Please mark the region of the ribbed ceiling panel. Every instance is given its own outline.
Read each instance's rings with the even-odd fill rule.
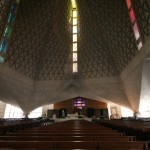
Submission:
[[[35,80],[53,80],[64,79],[66,72],[66,67],[71,63],[70,58],[72,42],[71,24],[70,23],[71,5],[70,0],[21,0],[13,31],[9,45],[8,51],[6,56],[5,63],[17,71]],[[79,15],[78,20],[78,65],[80,77],[87,78],[113,76],[118,76],[136,54],[138,52],[136,46],[135,40],[128,12],[125,0],[77,0],[78,12]]]

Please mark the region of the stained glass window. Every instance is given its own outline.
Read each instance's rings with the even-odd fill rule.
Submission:
[[[135,13],[134,15],[134,10],[133,10],[131,2],[133,1],[130,0],[126,0],[127,5],[129,12],[130,19],[132,24],[133,29],[136,41],[137,41],[137,47],[139,51],[141,49],[143,45],[141,39],[140,38],[140,34],[136,20]]]
[[[77,51],[77,43],[73,43],[73,52]]]
[[[1,55],[0,58],[0,63],[3,63],[4,59]]]
[[[77,44],[77,35],[78,31],[77,24],[78,20],[77,22],[77,9],[76,0],[71,0],[72,4],[72,32],[73,38],[72,36],[73,42],[72,41],[73,46],[72,49],[73,47],[72,53],[73,51],[72,56],[73,63],[72,68],[73,73],[76,72],[78,72],[78,63],[77,65],[78,61],[77,63],[78,54],[77,51],[78,53]]]
[[[73,42],[77,42],[77,34],[73,34]]]
[[[73,10],[73,17],[77,17],[77,10]]]
[[[73,25],[77,25],[77,18],[73,18]]]
[[[137,24],[136,22],[133,27],[134,32],[136,40],[138,40],[140,36]]]
[[[11,12],[8,19],[8,23],[11,24],[13,23],[14,19],[14,17],[12,13]]]
[[[75,61],[73,64],[73,72],[78,72],[77,63]]]
[[[126,0],[128,8],[129,10],[131,6],[131,0]]]
[[[0,46],[0,51],[4,53],[5,51],[6,53],[7,45],[7,41],[5,40],[3,40]]]
[[[135,19],[135,17],[133,9],[131,7],[130,14],[130,18],[132,23],[134,23]]]
[[[5,52],[6,52],[9,40],[11,33],[12,28],[14,21],[16,15],[17,5],[19,2],[19,0],[14,0],[14,2],[12,4],[8,18],[4,34],[1,41],[0,46],[0,53],[1,51],[0,56],[0,62],[1,64],[4,60],[4,59],[3,57]]]
[[[86,106],[86,102],[81,99],[82,98],[77,98],[77,100],[73,102],[73,106],[77,107],[79,109],[83,109],[81,108]]]
[[[73,53],[73,61],[77,61],[77,53]]]
[[[9,38],[9,37],[11,33],[11,29],[8,25],[5,30],[4,36],[8,38]]]
[[[73,26],[73,33],[77,33],[77,26]]]

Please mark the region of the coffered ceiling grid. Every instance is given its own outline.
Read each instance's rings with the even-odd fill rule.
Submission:
[[[12,1],[8,0],[0,0],[0,41],[2,36],[2,35],[4,31],[5,25],[8,17],[9,11]]]
[[[13,31],[6,56],[5,63],[17,71],[35,80],[47,80],[64,79],[67,73],[66,70],[72,62],[69,56],[72,49],[71,46],[72,42],[70,17],[71,13],[71,1],[69,0],[21,0]],[[96,0],[77,0],[78,12],[79,12],[78,37],[78,66],[80,75],[84,78],[112,76],[116,76],[120,73],[136,54],[138,52],[136,46],[134,35],[125,1],[126,0],[108,0],[104,1]]]
[[[138,26],[140,30],[141,38],[142,36],[142,40],[145,44],[145,42],[150,35],[150,1],[148,0],[132,0],[132,2],[134,10],[136,17],[137,23],[138,21]]]
[[[14,27],[14,31],[12,35],[11,40],[7,54],[5,63],[16,70],[34,79],[40,80],[43,79],[54,79],[58,78],[58,74],[63,72],[64,61],[66,61],[67,53],[70,49],[68,47],[69,43],[68,42],[68,29],[66,23],[68,23],[68,13],[66,14],[67,10],[69,12],[64,6],[66,6],[66,1],[56,0],[51,0],[53,1],[45,0],[43,3],[43,0],[22,0],[20,6]],[[57,78],[56,75],[54,75],[57,74]]]
[[[50,18],[47,17],[47,19],[43,19],[45,16],[44,10],[47,8],[47,9],[51,9],[52,6],[48,4],[48,1],[45,1],[45,4],[40,1],[36,0],[32,1],[28,0],[22,0],[20,4],[20,5],[16,19],[13,32],[6,57],[6,61],[5,63],[16,70],[32,78],[36,77],[35,76],[35,72],[36,66],[39,58],[39,54],[42,48],[42,42],[44,37],[46,33],[46,31],[44,27],[46,26],[47,22]]]
[[[85,79],[86,78],[92,77],[107,76],[113,76],[117,75],[117,71],[113,62],[112,58],[108,52],[104,42],[103,40],[103,36],[100,29],[101,24],[98,25],[95,19],[93,13],[92,15],[91,10],[88,4],[88,1],[82,0],[84,1],[79,0],[81,1],[78,0],[79,21],[79,44],[78,42],[79,47],[78,52],[79,50],[79,71]]]
[[[135,40],[128,13],[125,1],[117,1],[119,0],[109,1],[111,0],[103,1],[95,0],[93,4],[92,0],[86,1],[82,0],[84,1],[78,1],[80,6],[79,10],[83,10],[81,11],[83,12],[80,11],[80,19],[82,22],[82,26],[80,27],[81,33],[81,37],[90,37],[92,38],[81,46],[81,50],[84,55],[90,55],[90,57],[92,57],[92,53],[95,53],[94,48],[95,50],[97,46],[100,49],[97,49],[97,59],[104,63],[97,63],[98,66],[101,66],[100,64],[102,64],[101,68],[102,72],[101,74],[97,74],[97,76],[110,76],[115,75],[120,73],[136,54],[138,52],[136,46]],[[99,55],[103,53],[104,50],[108,59],[109,57],[109,61],[104,57],[100,57]],[[89,43],[94,46],[92,48],[88,46],[87,46],[84,50],[82,46],[84,46]],[[109,73],[108,69],[111,70],[115,69],[114,74]],[[86,61],[80,63],[84,64],[87,68],[90,65],[86,65]],[[102,67],[106,67],[107,73],[103,72],[104,68]],[[94,68],[91,72],[95,70],[96,72],[96,67],[94,67]],[[83,56],[79,55],[81,58],[87,56]],[[101,43],[100,45],[99,42],[100,44],[99,40],[100,38]],[[93,51],[92,50],[94,51],[90,53],[89,51]],[[81,71],[84,67],[83,65]],[[107,66],[112,66],[113,67],[109,67]],[[87,18],[86,20],[83,18]],[[83,42],[82,39],[81,42]],[[95,40],[94,42],[92,41]],[[87,61],[89,64],[88,60]]]
[[[51,22],[53,22],[51,29],[49,29],[49,30],[45,44],[43,55],[42,55],[40,60],[41,66],[36,74],[37,74],[37,80],[63,79],[64,77],[66,64],[71,50],[71,31],[69,22],[70,16],[70,7],[71,5],[70,0],[66,0],[62,1],[63,0],[57,0],[55,3],[54,7],[54,11],[52,16],[51,18]]]

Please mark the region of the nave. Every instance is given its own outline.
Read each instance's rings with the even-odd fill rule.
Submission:
[[[35,127],[31,129],[21,130],[17,132],[8,133],[4,136],[0,136],[0,150],[36,150],[43,149],[41,150],[60,149],[87,149],[116,150],[141,150],[148,149],[145,141],[137,141],[135,136],[126,136],[124,132],[119,132],[116,130],[112,130],[111,128],[105,127],[101,125],[96,123],[78,119],[79,120],[71,120],[60,122],[58,122],[51,124],[45,126]]]

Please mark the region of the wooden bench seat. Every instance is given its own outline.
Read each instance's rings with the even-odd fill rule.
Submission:
[[[120,137],[114,137],[106,136],[108,137],[104,136],[106,137],[102,136],[104,137],[95,137],[94,140],[97,141],[131,141],[131,138],[129,137],[124,136]]]
[[[7,141],[60,141],[60,137],[58,136],[0,136],[0,141],[4,140]]]
[[[55,146],[56,146],[55,149],[60,149],[58,150],[63,149],[94,149],[92,150],[97,149],[98,149],[98,142],[93,142],[95,141],[91,142],[91,141],[86,142],[82,141],[83,142],[78,142],[68,141],[70,142],[66,141],[61,141],[63,142],[57,142]]]
[[[123,136],[123,134],[121,133],[82,133],[78,132],[74,133],[69,132],[71,133],[11,133],[7,135],[12,136],[76,136],[74,135],[79,136]]]
[[[41,149],[41,150],[45,148],[54,149],[55,149],[55,142],[45,141],[0,141],[0,148],[14,148],[23,149],[32,148]]]
[[[107,141],[103,142],[99,142],[99,149],[103,149],[103,150],[107,149],[111,150],[112,149],[119,149],[120,147],[120,150],[124,149],[122,148],[127,149],[138,149],[142,150],[145,149],[145,143],[141,141],[132,141],[128,142],[122,141],[124,142],[120,141],[122,142],[116,141],[117,142],[111,141]]]
[[[8,136],[0,136],[0,150],[22,150],[20,149],[27,150],[44,150],[57,149],[61,150],[70,149],[87,149],[92,150],[96,149],[105,150],[142,150],[146,147],[144,142],[134,141],[133,142],[134,136],[125,136],[124,133],[120,133],[109,129],[104,128],[99,125],[96,125],[90,122],[77,120],[79,121],[66,121],[59,123],[54,124],[50,126],[44,127],[40,130],[40,128],[36,128],[35,130],[32,129],[24,131],[20,131],[16,133],[10,133],[6,135]],[[147,147],[149,146],[147,143]]]
[[[94,141],[95,138],[92,136],[62,136],[64,137],[60,137],[60,141]]]
[[[52,141],[54,142],[47,141],[49,142],[41,141],[43,142],[39,141],[0,141],[0,148],[10,148],[27,149],[62,149],[97,149],[108,150],[106,149],[112,150],[121,148],[120,149],[120,150],[125,149],[134,149],[143,150],[145,147],[144,142],[138,142],[140,141],[132,142],[128,142],[122,141],[124,142],[116,141],[111,142],[109,141],[102,142],[90,141],[75,141],[77,142],[71,141]]]
[[[133,141],[132,138],[133,137],[128,136],[130,137],[124,136],[96,136],[98,137],[92,136],[0,136],[0,141],[11,141],[9,140],[16,141],[119,141],[117,140],[122,141]]]
[[[42,149],[40,150],[47,149],[97,149],[98,147],[98,142],[93,142],[95,141],[91,142],[92,141],[86,142],[82,142],[84,141],[80,142],[67,141],[57,142],[59,141],[55,142],[43,142],[37,141],[39,142],[32,141],[28,142],[30,141],[20,141],[22,142],[18,141],[17,142],[15,141],[5,141],[1,142],[0,140],[0,148],[10,148],[27,149],[31,148],[34,149]]]
[[[72,132],[76,133],[80,132],[81,133],[88,133],[86,132],[91,133],[114,133],[117,131],[111,130],[51,130],[53,131],[49,130],[30,130],[32,131],[27,131],[17,132],[19,133],[23,133],[21,134],[28,133],[68,133]]]

